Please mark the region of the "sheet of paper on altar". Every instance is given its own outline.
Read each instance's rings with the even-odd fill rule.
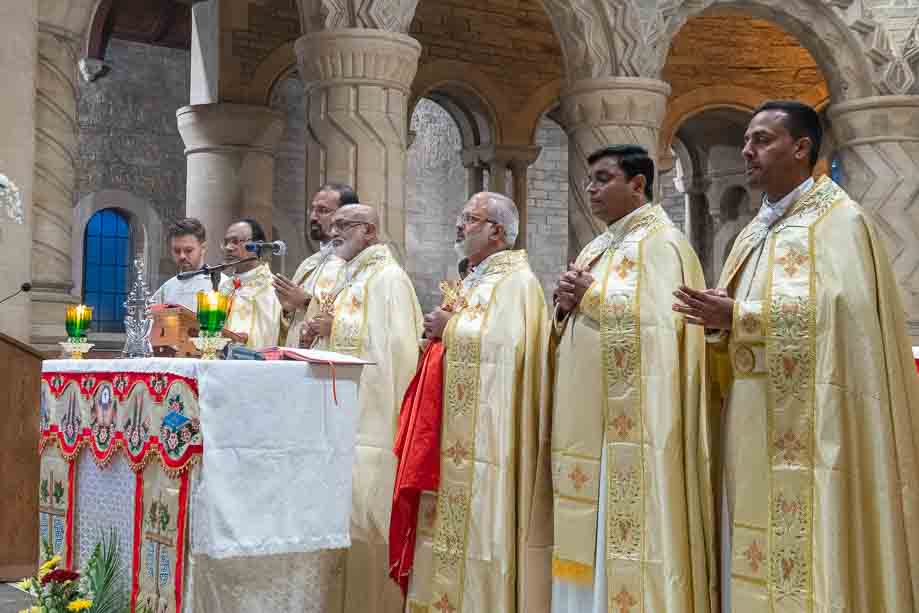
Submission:
[[[200,484],[195,493],[195,511],[192,521],[192,553],[220,558],[306,552],[350,546],[349,529],[351,498],[351,479],[358,409],[357,390],[361,367],[341,365],[332,370],[329,366],[292,361],[199,363],[200,406],[204,448]],[[337,405],[333,398],[332,385],[336,387]]]

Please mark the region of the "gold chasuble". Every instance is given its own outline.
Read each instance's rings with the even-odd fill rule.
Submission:
[[[267,264],[261,264],[250,271],[236,275],[223,281],[220,286],[219,292],[230,297],[229,313],[224,327],[233,332],[249,335],[245,346],[254,349],[258,349],[277,345],[282,308],[276,296],[272,283],[272,274]]]
[[[485,613],[546,612],[549,608],[551,533],[551,498],[548,450],[548,402],[542,402],[542,370],[548,327],[544,294],[527,261],[526,251],[503,251],[486,258],[464,279],[455,313],[445,329],[444,393],[441,438],[440,485],[437,493],[425,492],[421,497],[413,572],[409,582],[407,609],[410,613]]]
[[[363,358],[376,363],[363,369],[359,386],[359,416],[353,477],[351,524],[352,547],[345,553],[344,582],[342,600],[323,609],[332,613],[395,613],[402,610],[403,600],[400,588],[389,579],[388,536],[396,463],[393,447],[401,402],[416,369],[419,357],[419,340],[423,332],[421,309],[410,279],[394,258],[386,245],[378,244],[366,249],[344,266],[345,286],[337,296],[329,349]]]
[[[792,203],[783,217],[770,227],[758,216],[737,238],[719,283],[736,299],[732,329],[710,344],[710,357],[718,364],[712,387],[715,403],[724,399],[724,474],[729,532],[725,534],[731,611],[749,613],[915,613],[919,608],[919,381],[912,360],[901,301],[888,257],[872,220],[832,181],[824,176]]]
[[[576,311],[554,326],[555,380],[552,420],[552,469],[554,493],[553,613],[707,613],[717,610],[714,499],[712,492],[711,428],[703,400],[705,342],[702,328],[686,324],[682,315],[672,312],[673,290],[682,284],[698,289],[704,288],[703,273],[694,251],[660,206],[648,204],[617,221],[583,249],[576,262],[595,278]]]
[[[282,322],[281,335],[285,347],[299,347],[300,337],[302,326],[314,316],[318,314],[320,307],[324,300],[330,299],[340,287],[341,277],[345,262],[331,253],[320,251],[311,255],[300,264],[292,279],[293,283],[301,287],[305,292],[309,300],[306,309],[296,311]]]

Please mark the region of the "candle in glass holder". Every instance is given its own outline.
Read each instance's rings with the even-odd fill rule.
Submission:
[[[92,307],[80,304],[81,305],[71,305],[66,308],[65,326],[69,338],[84,338],[92,317]]]
[[[227,297],[215,291],[199,291],[197,294],[197,318],[202,331],[211,334],[215,334],[221,331],[225,322],[227,313]]]

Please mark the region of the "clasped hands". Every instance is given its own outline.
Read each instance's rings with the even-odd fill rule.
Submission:
[[[681,285],[673,294],[677,301],[672,306],[673,311],[683,314],[688,323],[715,330],[730,330],[732,326],[734,301],[723,288],[698,290]],[[585,268],[581,268],[572,263],[567,271],[561,275],[552,297],[558,309],[559,317],[563,317],[576,309],[595,279]]]
[[[328,313],[320,313],[305,323],[301,328],[300,343],[301,347],[310,348],[317,339],[331,336],[331,332],[334,318],[332,314]]]
[[[719,288],[704,290],[697,290],[681,285],[673,294],[677,301],[672,306],[673,311],[683,314],[687,323],[699,325],[711,330],[728,330],[732,329],[734,301],[725,290]]]
[[[559,316],[562,317],[572,312],[577,308],[586,292],[595,280],[587,268],[582,268],[570,263],[567,271],[560,276],[553,294],[553,301],[557,307]]]
[[[438,339],[442,338],[443,332],[450,320],[456,313],[441,307],[439,307],[424,316],[423,325],[424,330],[428,339]]]

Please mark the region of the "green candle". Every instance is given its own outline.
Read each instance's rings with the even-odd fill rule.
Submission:
[[[213,291],[207,292],[200,291],[197,295],[197,317],[202,332],[209,334],[215,334],[221,331],[226,318],[227,304],[227,297]]]
[[[66,307],[65,326],[69,338],[84,338],[92,317],[92,307],[80,304]]]

